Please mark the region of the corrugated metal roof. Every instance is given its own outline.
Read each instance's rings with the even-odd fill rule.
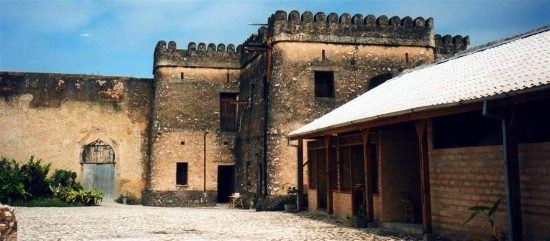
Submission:
[[[306,125],[290,133],[288,137],[294,137],[352,124],[365,122],[384,116],[392,116],[424,109],[435,109],[458,103],[480,101],[489,97],[550,85],[550,32],[550,28],[546,27],[533,33],[526,34],[513,39],[482,47],[447,60],[410,71],[390,80]]]

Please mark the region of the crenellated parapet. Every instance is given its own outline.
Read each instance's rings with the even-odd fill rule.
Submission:
[[[373,15],[364,16],[360,14],[351,15],[347,13],[339,15],[335,13],[326,14],[322,12],[314,13],[307,11],[301,14],[297,11],[293,9],[288,15],[285,11],[279,10],[270,17],[268,21],[268,28],[269,32],[273,37],[272,42],[285,41],[308,42],[343,43],[387,45],[426,46],[434,47],[434,43],[432,38],[434,22],[432,18],[425,19],[421,17],[414,18],[408,17],[401,18],[396,16],[389,18],[384,15],[377,17]]]
[[[437,59],[444,57],[448,57],[453,55],[461,51],[466,50],[470,42],[469,36],[462,37],[461,35],[452,36],[450,35],[446,35],[442,36],[438,34],[434,35],[435,45],[435,54]]]
[[[191,42],[188,44],[187,49],[177,49],[176,42],[172,41],[168,42],[168,44],[164,41],[159,41],[156,46],[154,53],[154,71],[157,67],[164,66],[198,67],[219,68],[240,68],[241,47],[240,45],[236,47],[232,44],[225,45],[221,43],[217,45],[213,43],[208,44]]]

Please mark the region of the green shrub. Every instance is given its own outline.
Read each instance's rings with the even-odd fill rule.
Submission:
[[[77,172],[67,171],[69,170],[57,169],[59,170],[55,170],[54,174],[52,176],[49,181],[51,187],[70,187],[76,190],[78,190],[82,189],[82,187],[76,180],[77,176]]]
[[[119,203],[123,203],[123,199],[125,195],[126,196],[127,200],[126,204],[131,205],[136,205],[141,204],[141,199],[136,196],[136,195],[132,193],[127,193],[129,194],[124,195],[122,194],[118,196],[115,200],[115,202]]]
[[[46,178],[50,169],[51,164],[50,163],[43,165],[40,159],[35,161],[32,155],[28,162],[21,167],[20,171],[26,175],[26,178],[23,182],[25,189],[31,196],[31,198],[35,199],[45,197],[51,197],[51,191],[49,187],[49,184]]]
[[[79,204],[85,206],[91,206],[98,205],[102,199],[103,193],[94,189],[89,191],[80,190],[76,190],[71,188],[62,188],[57,194],[57,198],[64,201],[69,204]]]
[[[28,179],[25,173],[21,172],[19,165],[15,160],[9,160],[3,156],[0,160],[0,202],[3,203],[11,204],[12,201],[21,200],[29,197],[29,193],[26,190],[23,182]]]

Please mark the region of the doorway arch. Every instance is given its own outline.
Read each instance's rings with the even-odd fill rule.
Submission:
[[[107,143],[99,139],[84,146],[82,154],[82,161],[83,169],[82,182],[84,190],[90,190],[94,189],[103,192],[103,200],[114,200],[115,174],[115,153],[112,147]]]

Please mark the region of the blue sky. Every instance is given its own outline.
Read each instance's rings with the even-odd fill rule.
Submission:
[[[356,13],[393,16],[434,17],[436,33],[469,35],[473,46],[550,24],[550,1],[446,1],[442,0],[428,1],[276,1],[77,1],[10,1],[0,0],[0,71],[14,71],[118,75],[151,78],[153,50],[158,40],[175,40],[180,48],[186,48],[188,41],[241,44],[251,33],[256,32],[257,26],[250,26],[249,23],[266,23],[268,16],[279,9],[317,12]]]

